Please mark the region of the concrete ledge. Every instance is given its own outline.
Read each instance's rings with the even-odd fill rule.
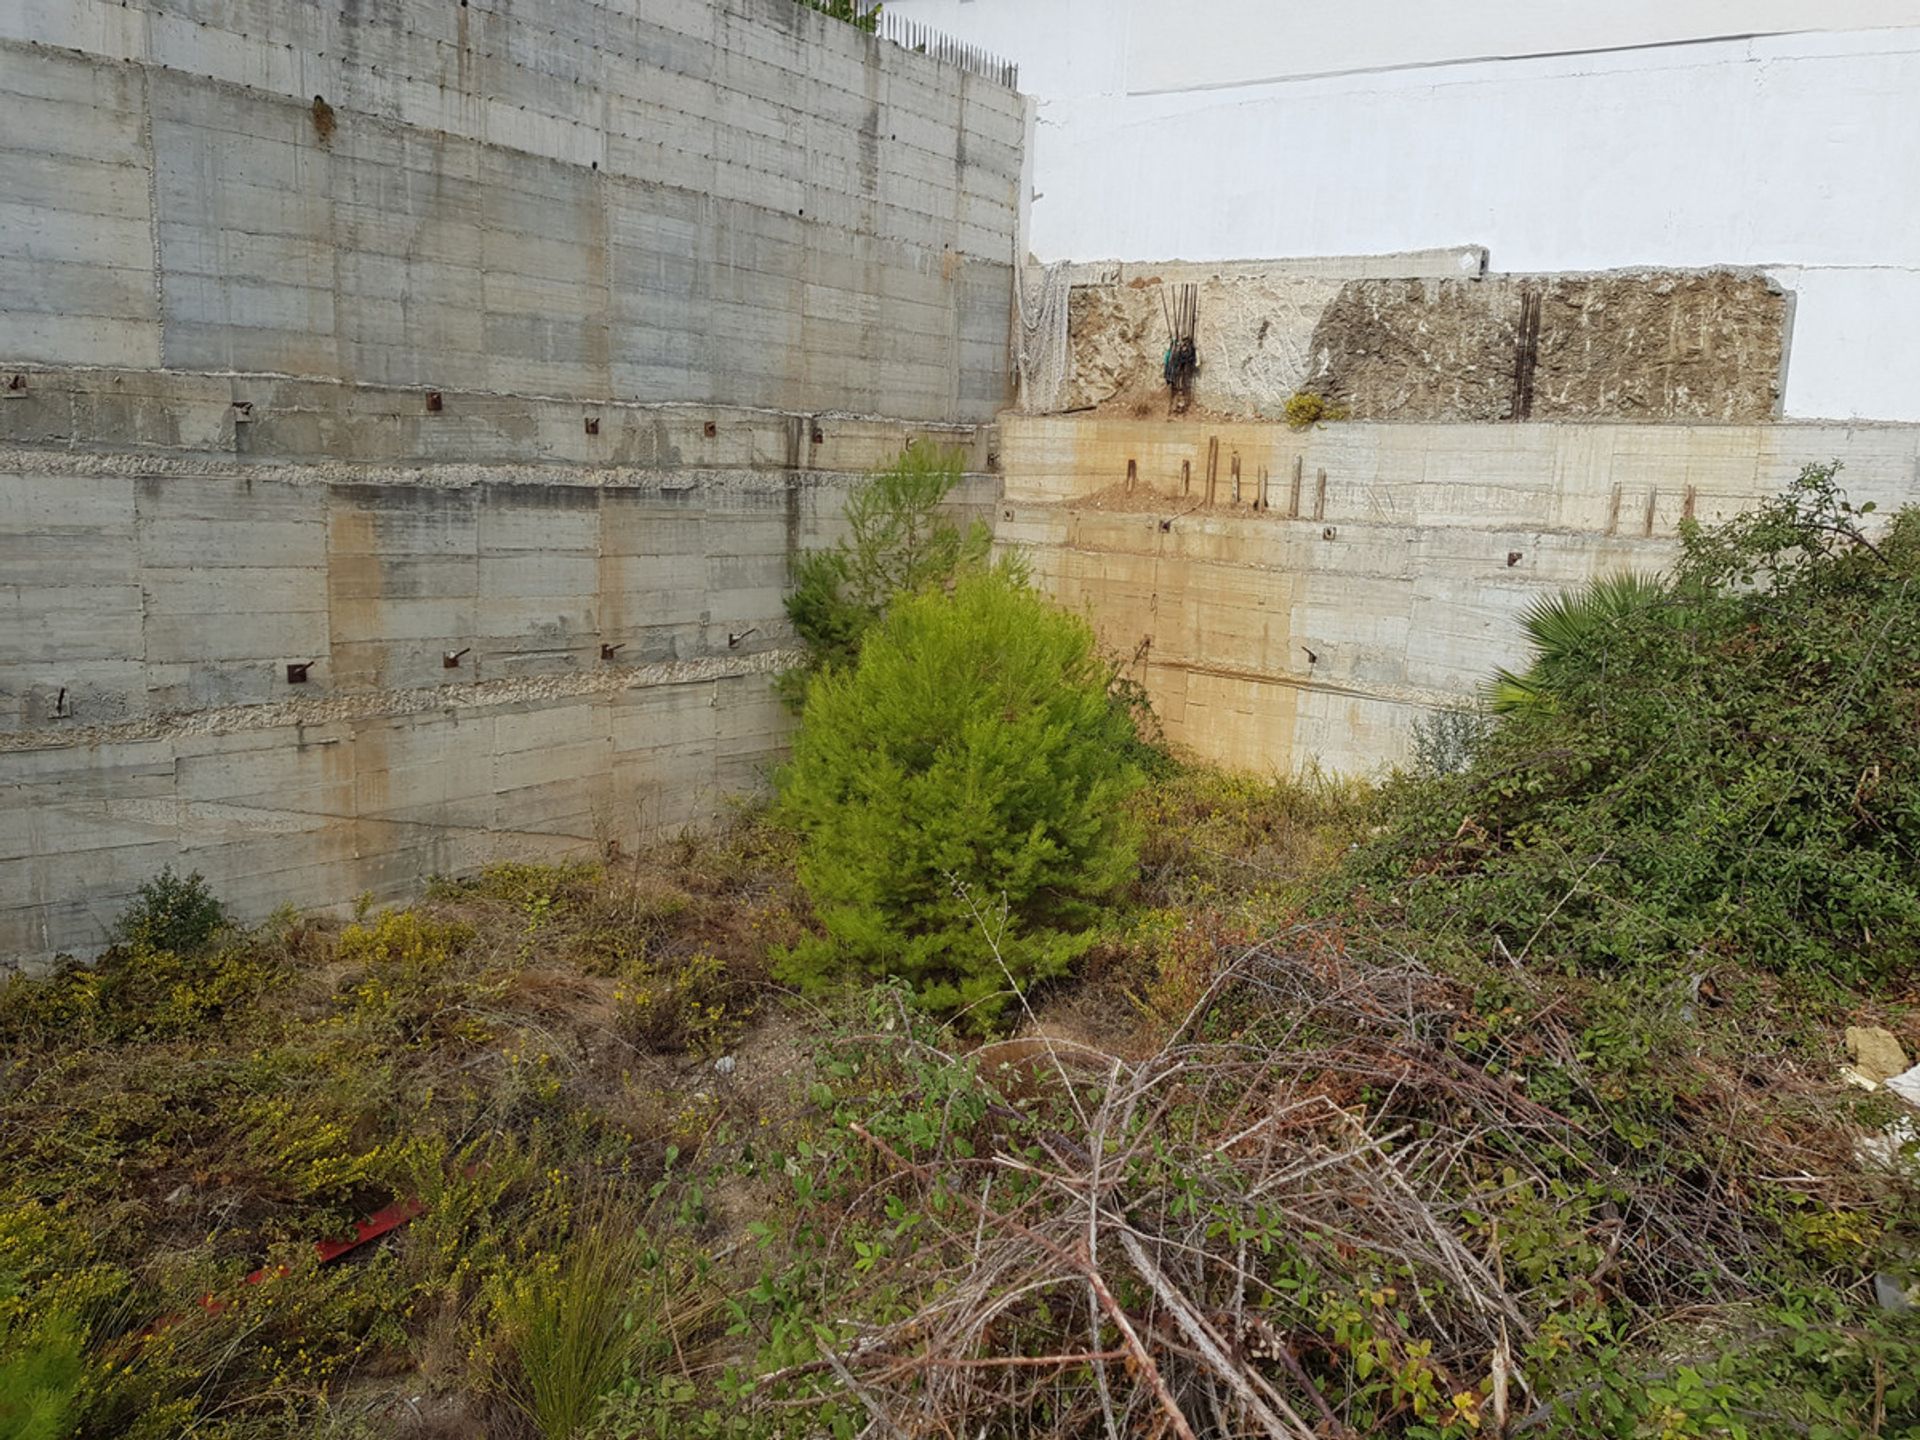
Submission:
[[[750,406],[630,402],[411,386],[384,386],[256,374],[40,366],[0,361],[0,445],[46,450],[237,457],[246,461],[418,467],[439,476],[492,465],[588,467],[594,471],[693,469],[712,472],[743,469],[861,472],[881,466],[915,438],[964,449],[970,470],[992,469],[998,431],[991,425],[915,421],[841,412],[799,413]]]
[[[1385,254],[1212,261],[1167,260],[1163,261],[1073,261],[1066,264],[1067,283],[1073,287],[1130,285],[1138,283],[1184,284],[1213,280],[1261,280],[1278,276],[1340,281],[1355,279],[1448,279],[1477,278],[1485,274],[1490,255],[1486,246],[1465,245]],[[1036,283],[1040,272],[1051,267],[1028,265],[1027,282]]]
[[[1113,651],[1134,658],[1171,738],[1222,764],[1288,773],[1315,764],[1350,773],[1376,770],[1405,758],[1416,719],[1440,706],[1470,702],[1495,666],[1524,661],[1517,616],[1537,596],[1619,568],[1659,569],[1673,560],[1681,521],[1715,522],[1777,492],[1807,464],[1839,459],[1850,495],[1886,510],[1920,502],[1920,426],[1339,425],[1300,433],[1281,425],[1180,423],[1012,416],[1002,418],[1007,490],[998,510],[997,539],[1029,553],[1037,580],[1063,604],[1087,614]]]

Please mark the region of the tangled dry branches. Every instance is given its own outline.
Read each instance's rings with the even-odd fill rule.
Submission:
[[[837,1350],[802,1370],[831,1373],[866,1412],[870,1437],[1091,1436],[1332,1437],[1374,1432],[1384,1417],[1421,1418],[1504,1435],[1549,1412],[1520,1359],[1549,1315],[1533,1280],[1508,1270],[1499,1220],[1510,1204],[1585,1188],[1575,1290],[1666,1307],[1700,1299],[1702,1284],[1739,1288],[1735,1262],[1750,1243],[1740,1210],[1713,1175],[1670,1175],[1664,1187],[1624,1181],[1609,1143],[1464,1053],[1456,1038],[1471,1019],[1469,996],[1407,955],[1356,956],[1335,936],[1305,927],[1228,959],[1212,988],[1159,1051],[1140,1061],[1041,1040],[977,1077],[987,1097],[976,1124],[955,1116],[932,1145],[906,1146],[854,1125],[878,1165],[873,1197],[908,1197],[932,1230],[913,1269],[920,1303],[897,1323],[857,1328]],[[1574,1039],[1548,1007],[1531,1027],[1544,1059],[1579,1074]],[[1208,1014],[1225,1004],[1266,1021],[1237,1029]]]

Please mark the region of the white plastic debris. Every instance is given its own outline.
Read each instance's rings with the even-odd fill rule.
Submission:
[[[1904,1115],[1897,1118],[1877,1135],[1867,1136],[1856,1142],[1855,1156],[1863,1165],[1908,1177],[1920,1183],[1920,1119]]]
[[[1920,1108],[1920,1064],[1902,1073],[1891,1077],[1883,1082],[1886,1090],[1912,1105]]]

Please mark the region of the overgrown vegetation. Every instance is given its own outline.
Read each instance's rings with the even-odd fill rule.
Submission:
[[[882,601],[855,648],[816,677],[780,819],[754,818],[614,864],[504,865],[341,926],[291,916],[236,929],[198,877],[156,879],[102,961],[0,990],[0,1439],[344,1437],[795,1440],[805,1437],[1611,1437],[1615,1440],[1890,1440],[1920,1433],[1920,1225],[1915,1173],[1861,1159],[1901,1103],[1837,1079],[1841,1027],[1877,1023],[1920,1050],[1914,955],[1919,524],[1908,514],[1870,532],[1823,469],[1771,505],[1687,540],[1670,576],[1576,594],[1532,617],[1537,656],[1504,697],[1428,727],[1416,771],[1381,787],[1317,776],[1279,783],[1154,757],[1088,634],[1002,573],[957,565]],[[313,1248],[397,1204],[409,1222],[337,1258]],[[997,1007],[1010,1038],[974,1034]]]
[[[1865,981],[1907,973],[1920,935],[1920,725],[1920,677],[1910,657],[1920,652],[1920,514],[1901,514],[1877,541],[1864,535],[1830,468],[1810,467],[1781,498],[1717,530],[1685,529],[1682,558],[1669,578],[1624,577],[1536,607],[1527,620],[1539,654],[1529,672],[1499,677],[1493,698],[1507,719],[1483,739],[1471,768],[1398,796],[1394,825],[1359,868],[1373,912],[1418,932],[1428,946],[1441,939],[1591,973],[1707,974],[1728,965],[1813,980]]]
[[[787,840],[751,823],[706,841],[667,846],[629,867],[508,865],[337,930],[287,915],[251,932],[228,930],[192,964],[137,940],[44,979],[13,978],[0,994],[0,1379],[0,1435],[18,1401],[45,1415],[64,1397],[60,1438],[526,1433],[582,1435],[608,1389],[631,1371],[697,1364],[717,1327],[707,1263],[679,1240],[700,1208],[672,1172],[757,1126],[750,1104],[687,1084],[683,1035],[736,1036],[758,997],[767,948],[798,933]],[[322,1265],[314,1249],[391,1204],[413,1201],[422,1212],[393,1237]],[[622,989],[665,984],[657,1032],[622,1022]],[[699,989],[698,1004],[675,984],[706,955],[724,972]],[[125,932],[140,935],[154,912],[143,895]]]
[[[1501,667],[1488,688],[1488,707],[1493,713],[1507,715],[1529,710],[1551,710],[1559,703],[1555,677],[1569,671],[1576,673],[1604,653],[1614,633],[1643,615],[1658,612],[1679,620],[1679,611],[1669,605],[1668,585],[1659,577],[1631,572],[1597,578],[1576,589],[1534,600],[1521,615],[1522,626],[1535,652],[1534,664],[1523,675]]]
[[[594,1432],[608,1398],[630,1377],[664,1372],[715,1332],[721,1298],[699,1284],[699,1268],[663,1251],[646,1228],[634,1228],[629,1202],[614,1198],[572,1217],[564,1246],[497,1280],[498,1340],[508,1358],[500,1368],[502,1393],[546,1440],[570,1440]]]
[[[167,866],[137,889],[135,898],[115,928],[118,940],[146,951],[167,951],[186,956],[198,955],[211,945],[227,922],[226,911],[198,871],[180,878]]]

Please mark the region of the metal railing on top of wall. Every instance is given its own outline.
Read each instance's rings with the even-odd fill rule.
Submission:
[[[879,33],[881,37],[902,47],[957,66],[966,71],[1014,90],[1018,90],[1018,66],[976,46],[958,40],[910,19],[881,11]]]

